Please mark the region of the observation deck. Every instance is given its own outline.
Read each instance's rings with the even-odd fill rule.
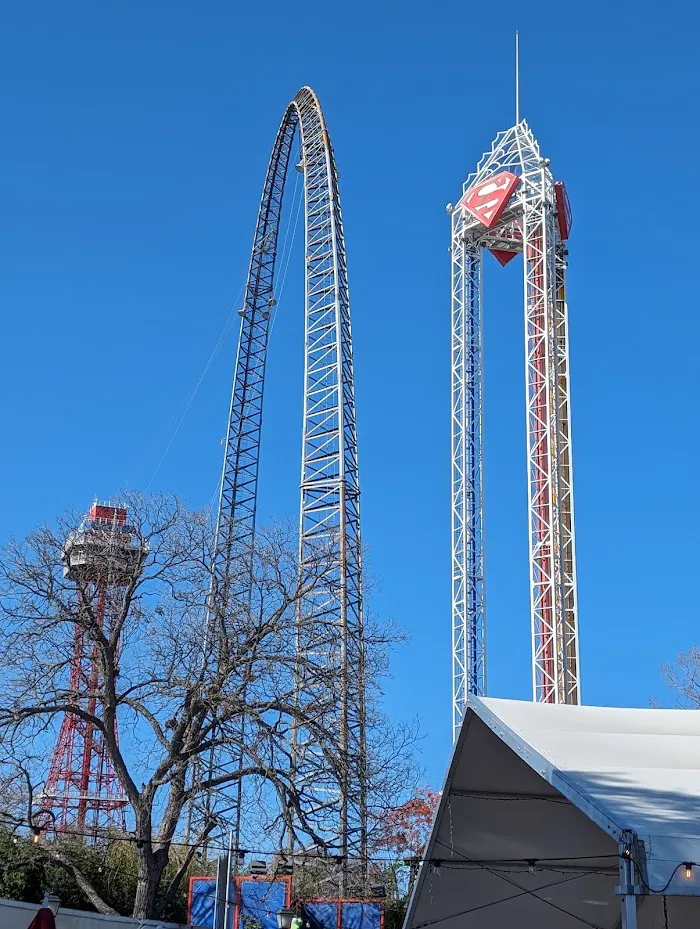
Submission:
[[[64,576],[84,584],[101,581],[125,587],[141,572],[148,546],[138,536],[134,527],[127,522],[127,510],[116,506],[94,503],[78,529],[69,535],[63,548]]]

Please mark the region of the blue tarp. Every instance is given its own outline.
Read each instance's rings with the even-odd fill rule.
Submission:
[[[194,878],[191,884],[191,898],[188,922],[195,926],[207,927],[205,929],[213,929],[214,921],[214,907],[216,887],[216,880],[207,878]]]
[[[236,882],[235,900],[233,900],[226,929],[277,929],[277,912],[287,905],[287,882],[278,880],[256,880],[244,878]],[[350,902],[329,900],[323,901],[301,902],[301,913],[310,924],[309,929],[381,929],[382,904],[371,902]],[[214,929],[214,918],[216,882],[213,878],[193,878],[189,922],[195,926]]]
[[[287,901],[287,883],[282,881],[268,880],[243,880],[237,883],[237,891],[231,886],[232,904],[225,929],[265,929],[277,929],[277,912],[285,906]],[[216,887],[216,881],[212,878],[193,878],[192,883],[191,902],[188,920],[192,925],[209,929],[214,929],[214,918]],[[223,909],[225,902],[222,898],[220,902],[221,913],[219,917],[219,926],[223,918]]]
[[[332,901],[302,902],[302,913],[305,919],[310,924],[309,929],[381,929],[382,909],[381,904],[373,902]]]
[[[347,902],[341,904],[341,929],[380,929],[382,914],[382,908],[379,903],[363,902]]]
[[[238,893],[236,902],[239,910],[238,929],[277,929],[277,912],[286,906],[287,900],[287,883],[282,881],[268,880],[261,880],[257,881],[244,879],[239,884]]]
[[[318,901],[316,902],[303,902],[301,912],[304,920],[310,922],[310,929],[337,929],[338,908],[336,901]]]

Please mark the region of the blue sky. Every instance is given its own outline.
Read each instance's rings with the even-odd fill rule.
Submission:
[[[359,0],[351,5],[142,2],[37,2],[6,5],[0,42],[0,297],[3,306],[0,505],[3,538],[127,485],[177,491],[196,505],[209,502],[218,478],[238,325],[229,330],[155,476],[154,472],[233,307],[244,280],[258,199],[270,148],[285,105],[302,83],[318,90],[341,168],[354,330],[364,533],[378,587],[371,606],[401,623],[411,640],[396,652],[385,704],[398,717],[422,717],[424,762],[432,780],[440,779],[450,744],[449,391],[449,221],[444,209],[497,131],[513,122],[512,53],[514,28],[521,32],[522,108],[557,176],[566,181],[574,211],[569,294],[583,695],[587,703],[642,705],[664,692],[658,666],[696,641],[699,491],[697,486],[698,304],[694,288],[699,232],[683,212],[695,188],[691,155],[698,151],[696,46],[697,12],[688,4],[628,8],[592,0],[583,18],[548,0],[538,6],[538,24],[520,5],[396,4]],[[521,265],[488,262],[485,279],[486,459],[489,685],[491,695],[529,698],[530,676]],[[295,513],[299,468],[302,353],[301,254],[297,240],[275,327],[269,369],[260,509],[263,518]]]

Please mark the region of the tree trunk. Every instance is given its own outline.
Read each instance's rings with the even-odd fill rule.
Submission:
[[[134,918],[148,919],[155,918],[157,894],[164,865],[152,852],[149,848],[145,847],[139,850],[138,873],[135,900],[132,914]]]

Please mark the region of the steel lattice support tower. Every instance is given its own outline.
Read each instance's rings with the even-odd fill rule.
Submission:
[[[275,141],[262,193],[244,300],[226,444],[217,526],[210,612],[225,616],[235,597],[244,596],[252,578],[259,460],[266,363],[283,197],[295,133],[299,129],[305,201],[305,364],[300,516],[300,563],[302,572],[322,553],[332,555],[322,582],[302,603],[297,644],[298,654],[313,654],[320,675],[317,680],[307,671],[297,679],[297,700],[312,705],[339,729],[342,755],[339,782],[323,769],[311,739],[298,732],[295,746],[297,778],[327,779],[333,820],[328,826],[340,855],[367,855],[365,784],[365,668],[362,602],[359,485],[348,280],[338,179],[333,150],[318,99],[311,88],[302,88],[287,108]],[[329,671],[337,686],[328,688]]]
[[[113,617],[118,617],[123,605],[124,591],[141,569],[143,550],[136,541],[125,509],[95,503],[77,531],[68,538],[63,550],[64,574],[76,585],[76,610],[73,652],[69,676],[69,690],[77,695],[77,701],[82,710],[99,720],[102,716],[100,693],[102,685],[98,648],[88,630],[95,625],[109,638]],[[52,812],[52,820],[47,825],[58,833],[95,839],[114,828],[126,830],[125,811],[127,799],[114,769],[104,736],[98,725],[76,714],[67,712],[63,718],[54,750],[45,789],[40,798],[41,810]],[[113,732],[117,738],[116,719]]]
[[[452,527],[452,630],[453,728],[457,733],[468,694],[484,694],[486,689],[484,609],[483,487],[481,438],[482,402],[481,249],[464,242],[459,230],[461,247],[452,249],[453,280],[452,303]]]
[[[526,382],[531,614],[533,649],[533,690],[536,701],[559,703],[580,703],[573,501],[566,284],[567,248],[571,217],[564,184],[556,182],[525,120],[500,135],[464,184],[462,198],[452,212],[452,477],[453,499],[452,539],[453,731],[457,735],[468,693],[485,693],[483,504],[482,495],[482,383],[480,258],[485,248],[504,266],[519,252],[524,256],[525,361]]]

